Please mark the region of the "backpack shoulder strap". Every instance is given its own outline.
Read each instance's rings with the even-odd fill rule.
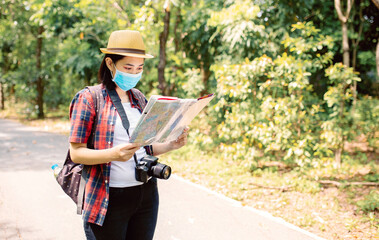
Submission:
[[[92,148],[93,150],[94,146],[94,142],[99,115],[99,108],[103,105],[104,101],[104,98],[102,94],[102,84],[98,84],[100,85],[90,86],[85,87],[90,91],[93,100],[96,113],[92,128],[91,134],[88,141],[88,147]]]
[[[102,86],[100,83],[99,85],[93,86],[88,86],[86,87],[90,92],[94,103],[95,111],[96,112],[90,136],[87,143],[88,147],[93,149],[94,147],[94,142],[96,131],[99,115],[99,110],[102,105],[103,105],[104,101],[104,99],[102,93]],[[84,196],[86,181],[86,180],[83,175],[84,166],[83,164],[83,169],[82,171],[81,178],[78,191],[77,204],[77,214],[82,214]]]

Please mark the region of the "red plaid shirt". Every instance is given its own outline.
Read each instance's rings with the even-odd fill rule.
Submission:
[[[110,169],[111,163],[106,164],[91,165],[85,165],[83,169],[83,175],[87,180],[85,190],[83,213],[83,219],[88,222],[94,223],[102,226],[107,211],[109,196],[109,185]],[[96,115],[94,103],[89,89],[83,89],[76,94],[71,103],[70,108],[70,116],[71,128],[69,142],[78,143],[87,143],[89,137],[91,133],[94,120]],[[104,86],[101,86],[102,90],[102,95],[104,98],[104,102],[103,106],[98,106],[98,122],[95,134],[94,143],[94,149],[107,149],[113,146],[114,129],[116,118],[118,113],[109,96]],[[141,113],[147,102],[144,95],[136,89],[127,92],[131,103],[132,107],[137,108]],[[145,146],[147,154],[153,155],[152,146]]]

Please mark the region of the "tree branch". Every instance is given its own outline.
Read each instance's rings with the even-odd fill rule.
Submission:
[[[288,191],[295,186],[293,185],[283,186],[279,187],[271,186],[267,186],[256,183],[250,182],[249,184],[262,188],[269,189],[280,190],[282,192]]]
[[[125,19],[123,20],[126,20],[129,27],[131,25],[130,21],[126,12],[116,1],[112,4],[115,9],[119,11],[117,12],[119,12],[121,17]]]
[[[379,0],[372,0],[372,1],[376,6],[378,9],[379,11]]]
[[[318,181],[320,184],[327,185],[332,185],[337,187],[344,186],[362,185],[363,186],[379,186],[379,183],[371,182],[350,182],[342,183],[337,181],[327,180],[320,180]]]
[[[341,8],[341,4],[340,0],[335,0],[334,2],[336,11],[339,19],[340,19],[340,21],[345,23],[347,20],[347,19],[343,14]]]
[[[352,8],[352,4],[354,3],[354,0],[347,0],[347,8],[346,15],[346,19],[348,19]]]
[[[347,0],[347,4],[346,15],[344,15],[341,9],[341,1],[339,0],[335,0],[334,2],[336,11],[339,19],[340,19],[341,22],[346,23],[349,17],[351,9],[352,9],[352,5],[354,2],[354,0]]]

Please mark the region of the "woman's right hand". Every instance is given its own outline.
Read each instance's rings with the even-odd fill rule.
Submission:
[[[134,154],[142,145],[133,143],[128,143],[119,145],[112,148],[100,150],[89,149],[87,146],[87,143],[70,143],[70,152],[71,158],[73,162],[88,165],[106,164],[112,161],[127,161],[132,158]]]
[[[142,146],[141,144],[133,143],[128,143],[124,144],[121,144],[114,147],[112,148],[113,152],[112,161],[122,161],[124,162],[130,160],[133,156],[136,151]]]

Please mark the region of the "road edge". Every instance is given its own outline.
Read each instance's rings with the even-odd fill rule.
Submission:
[[[197,188],[215,196],[224,200],[228,201],[232,206],[236,207],[240,207],[247,210],[259,215],[284,226],[313,238],[316,240],[327,240],[324,238],[320,237],[315,234],[301,228],[286,221],[282,218],[273,216],[273,215],[267,212],[260,210],[254,208],[249,206],[244,206],[238,201],[230,198],[222,194],[215,191],[209,189],[199,184],[193,182],[175,174],[171,174],[173,175],[170,177],[175,178],[175,179],[186,183]]]

